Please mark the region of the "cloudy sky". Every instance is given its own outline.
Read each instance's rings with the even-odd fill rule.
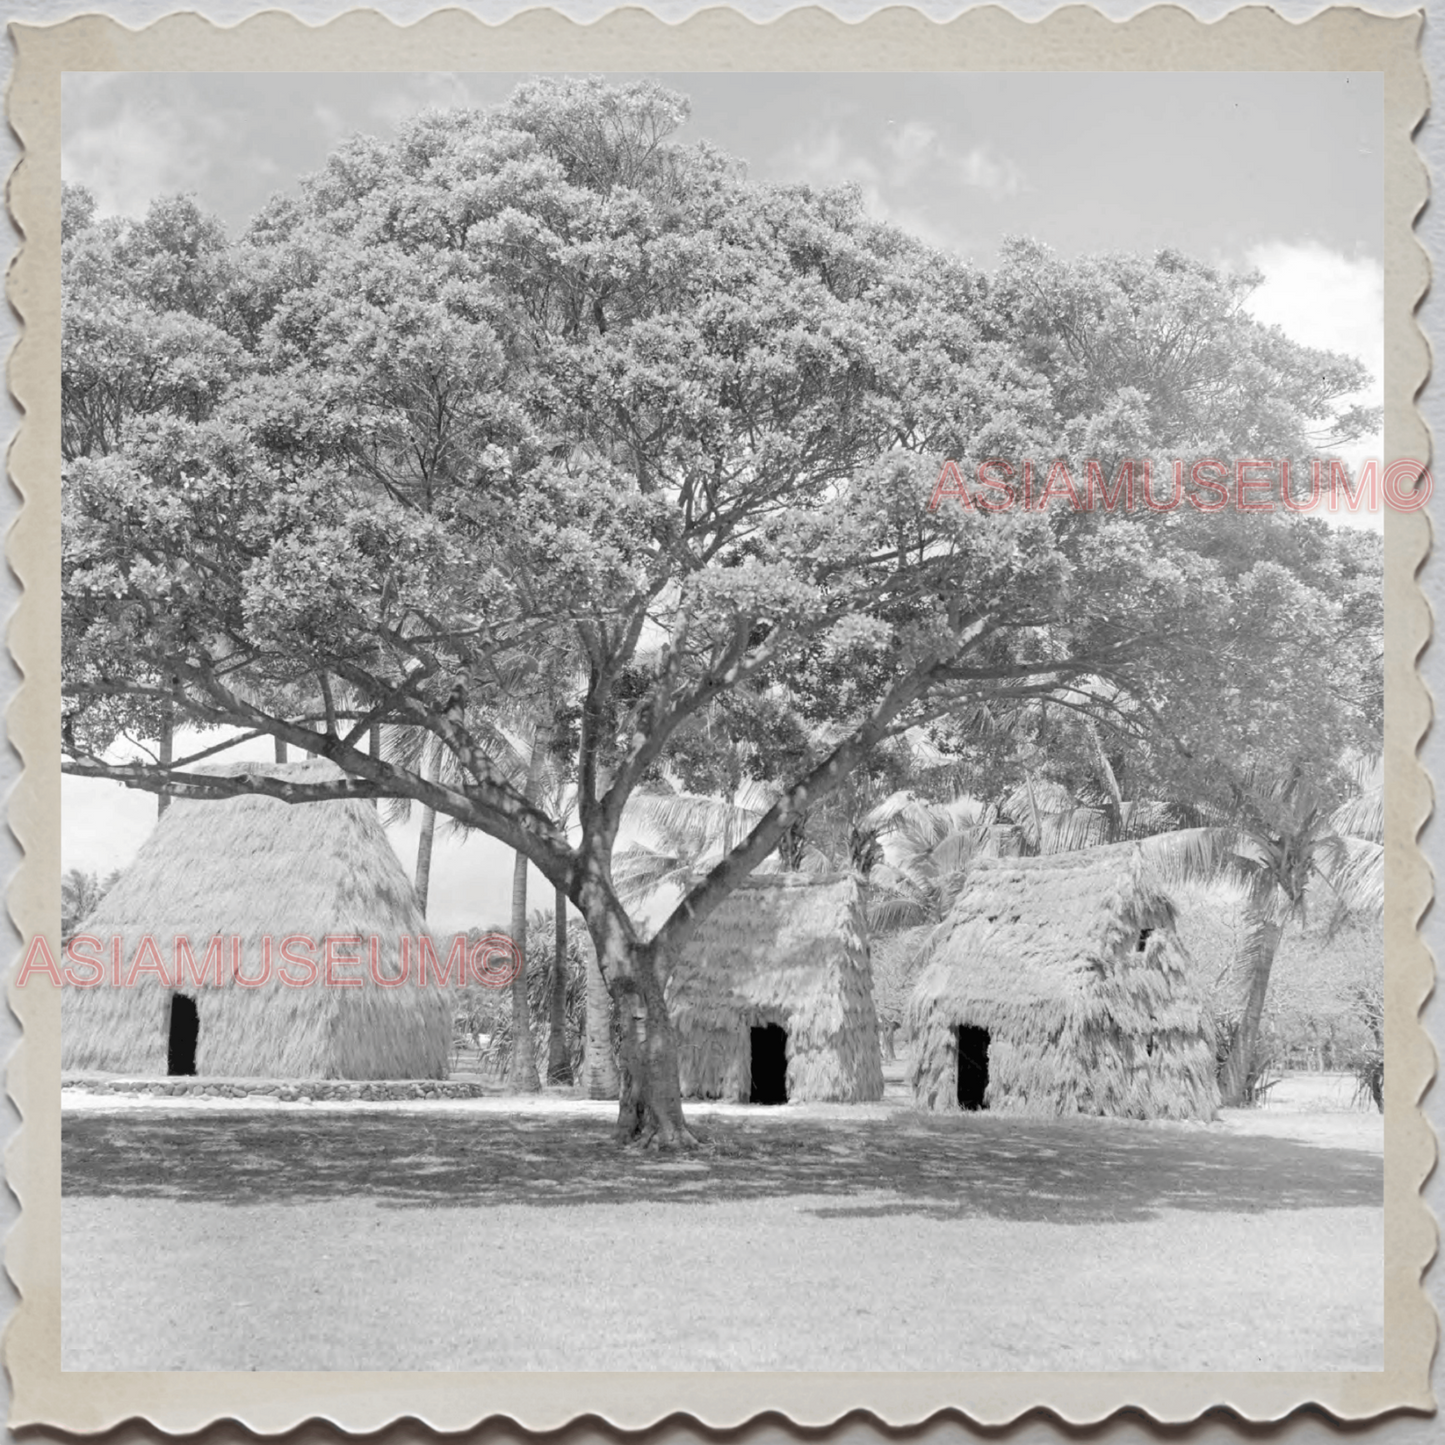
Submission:
[[[1378,403],[1383,356],[1382,81],[1378,74],[1185,74],[1168,75],[700,74],[654,77],[689,96],[693,111],[684,138],[704,138],[744,160],[756,179],[858,184],[873,212],[990,268],[1004,236],[1032,235],[1064,254],[1174,247],[1216,264],[1264,274],[1251,309],[1301,342],[1355,355],[1369,367],[1376,384],[1359,399]],[[355,131],[386,136],[423,106],[494,105],[522,78],[511,75],[70,74],[63,80],[63,176],[90,187],[105,212],[139,216],[156,196],[189,191],[237,233],[265,200],[321,166],[335,143]],[[64,780],[64,865],[108,869],[129,860],[155,819],[155,800],[111,785]],[[509,855],[486,839],[440,846],[434,872],[433,925],[442,931],[506,918]],[[409,867],[415,853],[415,823],[392,833]],[[1355,457],[1382,454],[1378,437],[1355,450]],[[547,897],[534,873],[535,900]]]

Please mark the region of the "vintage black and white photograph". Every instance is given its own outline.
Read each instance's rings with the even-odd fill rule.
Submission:
[[[1385,1368],[1384,525],[1429,494],[1423,463],[1387,463],[1382,73],[165,73],[68,72],[62,86],[61,938],[25,954],[20,987],[61,987],[61,1366],[68,1371],[1371,1372]]]

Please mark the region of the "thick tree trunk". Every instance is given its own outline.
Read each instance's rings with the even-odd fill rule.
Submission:
[[[624,1064],[619,1103],[618,1136],[625,1143],[635,1142],[654,1149],[695,1148],[699,1142],[683,1117],[675,1036],[665,1013],[657,1021],[645,1015],[635,1018],[635,1032],[624,1032]]]
[[[1259,922],[1255,926],[1258,930],[1259,942],[1255,950],[1244,1009],[1234,1031],[1229,1053],[1220,1074],[1221,1101],[1225,1106],[1239,1106],[1249,1102],[1249,1092],[1253,1080],[1260,1026],[1274,958],[1283,929],[1279,923]]]
[[[555,891],[555,926],[554,953],[549,992],[549,1045],[547,1077],[549,1083],[570,1085],[573,1081],[570,1057],[566,1036],[566,996],[568,980],[567,961],[567,901],[564,891],[560,888]]]
[[[415,891],[420,911],[425,918],[427,910],[430,875],[437,815],[435,809],[426,806],[423,810],[415,873]]]
[[[617,941],[602,948],[604,974],[608,974],[610,989],[621,1011],[622,1076],[619,1097],[618,1136],[624,1142],[639,1142],[648,1147],[667,1149],[694,1147],[698,1142],[683,1117],[676,1036],[665,1004],[663,992],[649,949],[641,945],[628,950]]]
[[[587,1096],[592,1099],[616,1099],[619,1095],[619,1082],[612,1041],[612,1000],[595,953],[588,957],[585,978],[586,1002],[586,1034],[583,1070]]]

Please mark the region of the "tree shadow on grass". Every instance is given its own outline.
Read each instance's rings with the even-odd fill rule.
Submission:
[[[820,1122],[777,1115],[707,1120],[705,1148],[677,1157],[618,1148],[610,1124],[595,1118],[398,1113],[147,1113],[66,1116],[62,1128],[63,1193],[68,1197],[162,1198],[242,1205],[364,1199],[395,1207],[535,1207],[748,1201],[802,1197],[818,1216],[915,1215],[1077,1223],[1139,1220],[1163,1209],[1239,1212],[1382,1205],[1382,1159],[1372,1153],[1307,1146],[1287,1140],[1087,1119],[1047,1122],[976,1116]]]

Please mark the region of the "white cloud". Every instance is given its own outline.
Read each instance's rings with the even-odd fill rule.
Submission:
[[[895,184],[905,184],[937,155],[937,131],[922,121],[912,120],[887,135],[886,144],[894,162],[889,179]]]
[[[890,128],[886,143],[892,162],[888,175],[889,184],[898,187],[909,185],[929,170],[952,182],[1002,195],[1015,195],[1023,186],[1023,173],[1012,160],[995,158],[986,144],[977,143],[961,156],[952,154],[933,127],[919,120],[911,120],[897,128]]]
[[[1279,241],[1257,245],[1248,254],[1248,263],[1266,278],[1247,303],[1249,312],[1262,323],[1278,325],[1291,339],[1308,346],[1344,354],[1360,360],[1370,372],[1370,383],[1348,399],[1349,403],[1376,406],[1383,401],[1384,337],[1384,274],[1382,265],[1372,258],[1351,258],[1315,242],[1295,243]],[[1376,433],[1339,450],[1353,470],[1370,458],[1384,459],[1384,434]],[[1360,523],[1365,519],[1340,516],[1339,520]]]
[[[878,189],[883,179],[880,169],[860,153],[845,149],[838,127],[830,127],[826,133],[807,140],[797,140],[780,159],[779,168],[817,186],[859,185],[865,192]]]
[[[887,143],[892,163],[887,173],[863,154],[847,149],[836,126],[809,141],[798,141],[776,161],[777,172],[820,187],[855,185],[860,189],[867,214],[893,224],[935,247],[953,247],[955,239],[935,224],[913,204],[922,197],[917,187],[900,197],[888,193],[905,187],[905,175],[912,176],[927,161],[929,148],[935,144],[932,131],[921,123],[911,122],[896,134],[889,136]]]
[[[423,109],[443,109],[472,108],[474,103],[460,77],[452,73],[427,73],[412,77],[405,77],[405,83],[399,89],[382,92],[371,106],[371,114],[393,129],[399,129]]]
[[[1016,164],[1008,159],[995,160],[985,145],[974,145],[954,166],[956,177],[967,185],[1006,195],[1016,194],[1023,186],[1023,174]]]
[[[1380,397],[1384,355],[1384,274],[1382,264],[1371,258],[1352,259],[1316,243],[1267,242],[1248,252],[1248,262],[1266,278],[1250,299],[1248,309],[1259,321],[1280,326],[1291,338],[1309,346],[1345,353],[1361,360],[1372,372],[1372,394]]]
[[[142,217],[152,199],[160,195],[195,189],[208,166],[207,153],[193,132],[188,134],[171,113],[149,113],[127,101],[116,115],[100,123],[79,128],[63,142],[61,166],[63,179],[86,186],[95,196],[100,213]]]
[[[328,149],[341,139],[347,128],[341,116],[335,108],[317,100],[312,109],[313,116],[325,136]]]

